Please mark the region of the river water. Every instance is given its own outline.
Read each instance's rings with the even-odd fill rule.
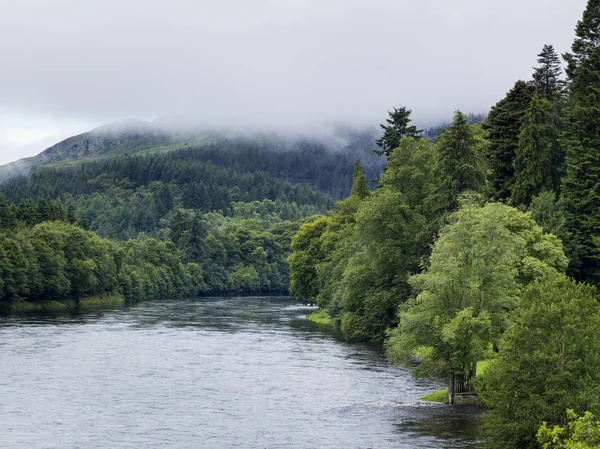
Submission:
[[[441,387],[437,382],[413,379],[408,371],[389,366],[377,345],[344,343],[328,330],[303,318],[311,309],[285,297],[208,298],[147,302],[121,310],[48,315],[13,315],[0,318],[0,448],[112,448],[278,448],[477,448],[478,408],[451,407],[417,402],[418,398]]]

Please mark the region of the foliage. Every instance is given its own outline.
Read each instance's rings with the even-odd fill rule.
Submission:
[[[411,278],[411,283],[418,294],[415,300],[399,310],[399,327],[391,331],[386,347],[388,355],[393,361],[404,362],[410,360],[418,347],[425,345],[433,349],[424,359],[419,371],[425,374],[435,374],[449,377],[461,376],[468,384],[476,374],[477,361],[486,355],[489,347],[500,339],[510,320],[510,313],[519,303],[523,286],[545,274],[566,268],[567,261],[563,254],[560,242],[553,236],[544,234],[531,218],[513,208],[499,204],[491,203],[483,207],[466,204],[454,216],[453,223],[442,229],[433,249],[427,270]]]
[[[580,279],[596,283],[599,279],[598,266],[598,249],[595,242],[600,234],[600,163],[598,151],[600,144],[600,111],[598,107],[598,98],[600,94],[600,11],[600,1],[590,0],[583,16],[576,29],[576,38],[573,44],[571,53],[565,55],[569,80],[569,107],[567,111],[567,130],[565,138],[567,169],[567,174],[563,181],[562,195],[567,207],[569,229],[577,246],[578,257],[572,267],[572,272]]]
[[[382,137],[375,142],[383,150],[374,150],[375,154],[389,156],[392,151],[399,146],[400,142],[403,137],[410,137],[417,138],[422,131],[413,125],[409,125],[411,121],[410,115],[413,111],[404,107],[399,108],[393,108],[393,111],[388,111],[390,118],[386,119],[387,125],[381,124],[380,126],[384,133]]]
[[[290,293],[302,299],[308,303],[315,303],[319,292],[319,283],[317,269],[317,265],[324,257],[321,247],[320,239],[328,223],[328,218],[323,217],[311,222],[303,224],[292,240],[291,246],[292,252],[289,258],[291,276]]]
[[[600,423],[591,412],[587,412],[581,417],[570,408],[567,412],[568,423],[567,427],[555,426],[551,430],[545,421],[538,430],[537,437],[538,442],[542,447],[542,449],[590,449],[600,447]]]
[[[527,288],[515,318],[499,344],[499,355],[491,363],[479,386],[479,394],[488,411],[484,416],[484,430],[491,448],[519,448],[536,447],[536,432],[543,422],[551,422],[560,425],[565,423],[564,411],[569,407],[580,413],[587,410],[596,412],[600,406],[600,336],[597,331],[600,321],[600,312],[595,288],[569,280],[566,276],[556,273],[539,279]]]
[[[483,124],[489,135],[489,145],[487,151],[489,167],[491,171],[490,182],[493,192],[492,197],[501,200],[506,200],[510,195],[510,189],[514,181],[514,161],[516,156],[520,131],[523,117],[536,90],[534,86],[523,81],[518,81],[505,97],[494,106]]]
[[[545,191],[550,191],[554,188],[552,173],[553,168],[552,151],[554,143],[557,137],[551,122],[553,111],[552,103],[544,98],[534,95],[527,109],[523,115],[514,162],[514,184],[510,185],[511,195],[511,202],[515,205],[526,205],[535,196]]]
[[[553,46],[545,44],[538,58],[538,67],[534,68],[533,79],[533,83],[539,94],[548,101],[553,102],[558,99],[564,92],[566,82],[560,78],[563,72],[560,59]]]
[[[486,175],[485,163],[481,154],[482,141],[478,136],[473,126],[468,124],[466,116],[460,112],[456,112],[451,127],[438,137],[435,147],[437,158],[434,171],[437,186],[429,199],[440,218],[444,218],[447,213],[455,211],[458,207],[460,194],[469,193],[481,193],[485,187]]]

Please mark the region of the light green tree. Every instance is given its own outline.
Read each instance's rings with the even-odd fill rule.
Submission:
[[[399,363],[412,359],[417,349],[426,346],[429,350],[420,367],[420,373],[441,375],[448,379],[451,398],[455,390],[468,391],[472,389],[472,381],[476,374],[477,362],[502,335],[509,323],[511,311],[519,304],[523,287],[533,280],[549,273],[565,270],[567,263],[560,241],[555,236],[543,234],[542,229],[527,215],[511,207],[496,203],[490,203],[483,207],[466,204],[453,216],[453,222],[442,229],[439,238],[434,245],[427,269],[410,280],[417,294],[416,299],[399,310],[399,327],[390,332],[386,347],[388,356]]]
[[[600,447],[600,423],[591,412],[587,412],[581,417],[570,408],[567,412],[568,423],[567,427],[555,426],[550,429],[545,421],[538,430],[537,437],[538,443],[545,449],[591,449]]]

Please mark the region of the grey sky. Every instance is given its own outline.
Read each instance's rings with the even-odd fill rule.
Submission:
[[[168,0],[0,0],[0,163],[37,153],[60,139],[107,122],[132,117],[151,119],[161,116],[188,115],[209,125],[230,124],[237,127],[288,128],[304,131],[336,121],[375,126],[386,118],[386,110],[399,105],[409,106],[418,125],[449,119],[453,111],[482,112],[504,96],[517,79],[528,79],[543,44],[552,43],[561,54],[570,49],[577,20],[581,18],[587,0]]]

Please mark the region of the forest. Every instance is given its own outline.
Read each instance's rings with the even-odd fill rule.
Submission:
[[[185,145],[172,151],[143,154],[132,152],[146,145],[156,145],[156,137],[137,132],[110,137],[101,158],[67,158],[73,142],[87,138],[78,135],[49,149],[55,161],[31,166],[27,172],[15,174],[0,185],[0,205],[4,217],[3,234],[6,238],[4,270],[5,290],[0,292],[0,303],[25,306],[24,302],[70,298],[80,299],[105,294],[115,295],[128,302],[157,298],[224,293],[287,293],[289,288],[289,268],[287,260],[291,239],[304,218],[327,212],[337,199],[347,196],[352,183],[351,172],[354,158],[360,154],[368,161],[373,180],[377,177],[383,164],[370,150],[358,147],[365,139],[365,134],[345,132],[345,152],[328,149],[320,142],[303,139],[290,144],[280,139],[221,138],[199,146]],[[80,236],[78,244],[91,253],[73,256],[68,248],[72,241],[45,236],[56,243],[56,257],[67,259],[53,262],[59,272],[73,273],[73,277],[62,280],[59,288],[52,288],[53,274],[36,271],[38,266],[44,266],[42,250],[37,246],[30,247],[39,229]],[[102,257],[115,260],[110,277],[104,270],[108,267],[92,257],[92,246],[102,241]],[[106,283],[92,281],[84,288],[77,283],[87,278],[99,280],[111,277],[114,282]],[[80,261],[88,272],[84,275],[68,264]],[[106,158],[108,149],[115,154]],[[157,255],[168,256],[168,262]]]
[[[448,123],[422,131],[412,124],[410,108],[393,107],[376,143],[359,133],[349,136],[343,151],[333,151],[319,141],[299,140],[290,146],[270,139],[217,138],[201,143],[151,139],[152,151],[143,150],[150,140],[137,134],[119,147],[105,147],[98,157],[68,159],[68,152],[89,138],[81,135],[51,149],[57,158],[28,166],[27,171],[14,170],[0,185],[0,306],[17,309],[41,302],[127,302],[222,293],[289,293],[321,309],[321,314],[350,341],[382,342],[391,362],[413,368],[415,375],[441,378],[448,382],[447,402],[456,403],[473,398],[484,407],[483,434],[489,448],[599,448],[600,442],[600,304],[597,290],[600,278],[600,0],[589,0],[570,52],[563,55],[566,70],[553,45],[543,45],[530,80],[520,80],[485,114],[456,113]]]
[[[600,309],[597,287],[600,280],[600,163],[600,113],[597,102],[600,91],[600,0],[590,0],[577,29],[571,52],[564,55],[567,73],[564,77],[561,59],[551,44],[543,47],[530,80],[518,80],[481,123],[469,124],[469,116],[457,111],[450,126],[430,141],[411,122],[409,108],[393,108],[378,144],[387,161],[377,187],[370,191],[359,162],[355,166],[351,194],[329,214],[303,224],[291,243],[291,292],[326,311],[332,323],[350,340],[384,342],[389,360],[413,368],[416,375],[440,377],[448,381],[446,400],[452,403],[475,397],[486,409],[483,418],[483,433],[489,448],[589,448],[600,446],[600,423],[593,417],[600,413]]]

